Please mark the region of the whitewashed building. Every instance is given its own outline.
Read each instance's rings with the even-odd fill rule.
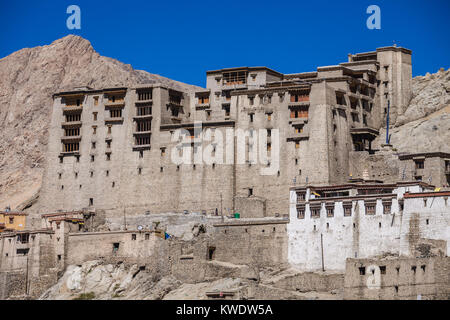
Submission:
[[[379,181],[368,181],[338,185],[294,187],[290,191],[290,222],[287,227],[288,237],[288,260],[290,264],[305,271],[324,270],[344,271],[346,258],[367,258],[379,256],[421,256],[432,254],[448,255],[449,248],[450,203],[448,199],[450,191],[433,192],[434,187],[421,182],[401,182],[394,184],[384,184]]]

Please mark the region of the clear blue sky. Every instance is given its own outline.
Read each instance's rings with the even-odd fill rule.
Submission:
[[[227,67],[246,66],[267,66],[283,73],[305,72],[315,70],[317,66],[330,65],[345,61],[348,53],[370,51],[377,47],[391,45],[396,41],[398,45],[413,50],[413,75],[422,75],[428,72],[436,72],[440,67],[449,68],[450,46],[449,36],[450,26],[450,1],[429,0],[389,1],[362,0],[346,1],[255,0],[203,1],[151,1],[122,0],[98,1],[71,0],[12,1],[2,0],[0,4],[0,58],[22,48],[48,44],[70,33],[78,34],[90,41],[98,53],[130,64],[135,68],[144,70],[188,83],[205,86],[205,71]],[[381,8],[381,30],[369,30],[366,26],[366,8],[373,3]],[[71,3],[81,7],[81,30],[68,30],[66,26],[67,15],[66,10]]]

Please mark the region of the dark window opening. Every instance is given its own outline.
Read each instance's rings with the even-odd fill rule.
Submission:
[[[119,245],[121,244],[117,243],[113,243],[113,252],[117,252],[119,249]]]
[[[29,249],[30,248],[24,248],[22,249],[17,249],[16,252],[17,255],[28,255]]]
[[[208,247],[208,260],[213,260],[215,257],[215,252],[216,248],[214,247]]]
[[[365,267],[359,267],[359,271],[360,275],[365,275],[365,270],[366,272]]]
[[[132,240],[136,240],[137,237],[136,234],[132,234],[131,238]]]
[[[380,266],[380,273],[382,274],[386,274],[386,266]]]

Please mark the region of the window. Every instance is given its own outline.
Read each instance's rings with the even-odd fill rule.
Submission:
[[[95,156],[93,155],[91,155],[91,162],[94,162],[95,160]]]
[[[96,147],[96,142],[92,142],[92,149],[95,149]]]
[[[350,203],[346,204],[344,204],[344,216],[351,216],[352,214],[352,204]]]
[[[266,113],[267,119],[269,121],[271,121],[272,115],[271,111],[270,113]]]
[[[113,251],[114,253],[118,251],[119,249],[119,245],[121,244],[117,243],[113,243]]]
[[[254,115],[252,112],[250,115],[249,113],[250,121],[251,122],[255,121],[254,120]]]
[[[309,94],[307,93],[298,93],[294,94],[291,94],[290,99],[291,102],[298,102],[309,101]]]
[[[338,105],[345,105],[345,99],[343,95],[341,94],[336,94],[336,100]]]
[[[254,105],[254,97],[249,97],[249,105]]]
[[[239,71],[237,72],[229,72],[223,73],[223,84],[226,85],[231,85],[244,84],[247,82],[247,78],[248,72],[246,71]]]
[[[320,217],[320,208],[318,207],[314,208],[309,209],[311,210],[311,217],[314,218]]]
[[[136,234],[132,234],[131,236],[131,240],[136,240],[137,237]]]
[[[136,136],[135,141],[136,145],[150,145],[150,134],[146,135],[138,136]]]
[[[424,169],[424,160],[416,160],[415,163],[415,168],[418,169]]]
[[[136,110],[137,110],[136,112],[137,116],[151,115],[152,113],[152,107],[150,106],[138,106]]]
[[[96,133],[97,126],[92,126],[94,136]]]
[[[334,206],[327,206],[326,209],[327,213],[327,217],[334,217]]]
[[[207,256],[208,260],[213,260],[215,256],[215,252],[216,248],[214,247],[208,247]]]
[[[9,217],[9,224],[13,224],[14,222],[14,217]]]
[[[150,239],[150,235],[151,234],[147,233],[145,235],[145,240],[149,240]]]
[[[164,157],[166,152],[166,148],[162,148],[160,149],[161,151],[161,156]]]
[[[308,118],[308,110],[309,110],[308,106],[301,106],[297,107],[293,107],[290,109],[291,113],[290,114],[290,118]]]
[[[110,161],[111,159],[111,155],[112,154],[108,153],[106,155],[106,161]]]
[[[253,188],[249,188],[248,191],[248,196],[252,196],[253,194]]]
[[[305,217],[305,209],[303,208],[297,208],[297,218],[300,219],[304,219]]]
[[[145,91],[138,91],[138,99],[139,101],[146,100],[151,100],[152,98],[152,92],[151,90],[147,90]]]
[[[108,129],[107,133],[110,134],[111,134],[111,128],[112,128],[110,124],[108,127]]]
[[[91,207],[94,203],[93,198],[90,198],[89,200],[89,204]]]
[[[98,113],[97,112],[93,112],[93,120],[96,121],[97,121],[97,115]]]
[[[209,104],[209,97],[198,97],[198,104]]]
[[[96,96],[94,98],[94,106],[97,106],[98,104],[99,98],[100,97]]]
[[[230,116],[230,105],[226,105],[221,108],[225,111],[225,116],[228,117]]]
[[[110,112],[110,117],[113,118],[121,118],[122,116],[122,109],[111,109]]]
[[[76,143],[64,143],[64,152],[75,152],[79,151],[79,144],[78,142]]]
[[[383,213],[386,214],[390,214],[391,212],[391,202],[384,202],[383,205]]]
[[[298,149],[299,149],[300,145],[300,144],[297,140],[295,143],[295,148]]]
[[[77,122],[81,121],[81,114],[67,114],[66,117],[66,122]]]
[[[376,208],[375,204],[369,203],[371,204],[366,204],[365,207],[366,211],[366,215],[373,215],[375,214],[375,210]]]
[[[80,134],[80,128],[73,128],[69,129],[65,129],[65,136],[79,136]]]
[[[24,256],[28,255],[29,249],[30,248],[24,248],[22,249],[17,249],[16,252],[17,255],[24,255]]]
[[[359,271],[360,275],[365,275],[366,272],[365,267],[359,267]]]
[[[146,120],[142,121],[137,121],[136,124],[136,131],[139,132],[144,132],[151,131],[151,120]]]
[[[386,274],[386,266],[382,266],[378,267],[380,268],[380,273],[382,274]]]

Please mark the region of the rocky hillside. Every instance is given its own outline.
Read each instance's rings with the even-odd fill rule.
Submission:
[[[391,143],[399,152],[431,152],[435,151],[450,152],[450,70],[441,69],[437,73],[420,76],[413,78],[413,97],[405,113],[399,116],[394,126],[390,129]],[[382,129],[379,137],[374,143],[374,148],[379,147],[380,143],[384,143],[386,131]]]
[[[0,60],[0,137],[0,205],[0,210],[9,205],[14,208],[33,196],[40,188],[43,170],[43,163],[48,135],[52,104],[52,94],[59,91],[68,90],[78,86],[89,86],[95,88],[122,86],[127,86],[136,84],[160,82],[178,89],[192,90],[196,87],[143,71],[135,70],[130,66],[113,59],[101,56],[94,50],[89,41],[77,36],[69,35],[46,46],[22,49]]]
[[[215,261],[211,262],[221,266],[222,272],[221,277],[213,278],[208,281],[193,283],[185,283],[170,275],[164,275],[156,269],[143,270],[136,265],[114,264],[106,264],[99,260],[85,262],[81,266],[69,265],[64,274],[57,283],[41,295],[40,300],[107,300],[111,299],[128,300],[197,300],[208,299],[207,292],[234,292],[234,298],[246,299],[300,299],[316,300],[333,299],[341,300],[344,278],[342,274],[301,273],[293,269],[270,269],[262,271],[259,276],[259,280],[254,280],[254,274],[249,274],[241,269],[249,270],[248,266],[239,266],[224,262]]]

